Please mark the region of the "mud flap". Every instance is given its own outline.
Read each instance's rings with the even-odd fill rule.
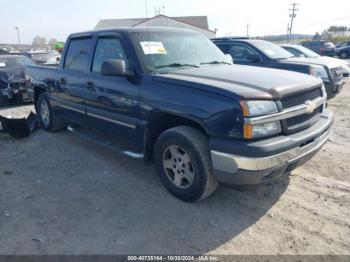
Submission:
[[[35,129],[39,126],[39,123],[36,115],[32,111],[27,118],[22,118],[18,119],[12,118],[8,118],[1,116],[0,117],[0,133],[7,133],[11,136],[17,138],[22,138],[27,137],[32,133],[36,130]]]

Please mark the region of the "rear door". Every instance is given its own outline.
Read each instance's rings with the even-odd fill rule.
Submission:
[[[135,144],[140,144],[143,138],[137,135],[139,114],[139,85],[132,80],[132,77],[118,76],[106,76],[101,74],[101,67],[103,62],[109,59],[121,59],[125,61],[126,66],[129,71],[133,71],[130,59],[122,39],[118,34],[98,35],[89,76],[86,80],[87,91],[86,96],[86,101],[88,121],[89,125],[96,127],[111,134],[116,137],[121,137],[131,141]]]
[[[86,109],[85,105],[86,85],[86,79],[89,69],[93,45],[93,40],[91,36],[82,36],[69,39],[69,44],[65,53],[65,58],[63,62],[63,67],[59,70],[57,79],[58,83],[59,91],[57,99],[59,100],[59,104],[61,108],[62,115],[72,121],[81,124],[86,124]]]

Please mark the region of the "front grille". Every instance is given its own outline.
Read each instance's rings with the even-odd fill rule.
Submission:
[[[25,87],[25,83],[11,83],[10,86],[12,89],[17,89],[15,90],[20,89]]]
[[[313,111],[312,113],[299,115],[288,119],[286,119],[286,124],[288,129],[290,129],[298,125],[303,124],[312,124],[308,122],[308,121],[315,117],[315,121],[316,120],[316,116],[320,114],[322,111],[322,106]]]
[[[284,109],[292,107],[299,105],[306,104],[304,103],[308,100],[313,100],[319,97],[322,97],[322,92],[321,88],[316,88],[300,94],[297,94],[289,96],[286,97],[281,100],[282,105]]]
[[[329,69],[331,70],[332,78],[333,76],[333,81],[336,83],[342,81],[343,77],[341,68],[339,67],[335,67],[337,68],[333,68]]]

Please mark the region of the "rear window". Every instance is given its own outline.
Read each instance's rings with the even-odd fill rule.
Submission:
[[[89,60],[91,51],[92,43],[92,39],[90,38],[80,38],[76,39],[71,39],[69,45],[66,56],[65,61],[64,68],[83,72],[87,71],[89,67]]]

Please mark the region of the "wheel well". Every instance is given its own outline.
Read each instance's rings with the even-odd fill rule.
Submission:
[[[36,106],[36,103],[40,94],[46,91],[45,90],[45,89],[41,87],[34,87],[34,106]]]
[[[196,128],[201,131],[207,136],[208,136],[207,132],[202,125],[191,119],[190,119],[175,115],[166,113],[158,113],[160,114],[155,114],[150,117],[147,129],[145,136],[145,140],[144,157],[146,163],[149,164],[153,163],[153,156],[154,146],[159,136],[165,131],[169,129],[174,127],[183,125],[190,126]]]
[[[37,100],[38,102],[39,95],[43,92],[45,92],[45,89],[41,87],[34,87],[34,106],[36,103]]]

